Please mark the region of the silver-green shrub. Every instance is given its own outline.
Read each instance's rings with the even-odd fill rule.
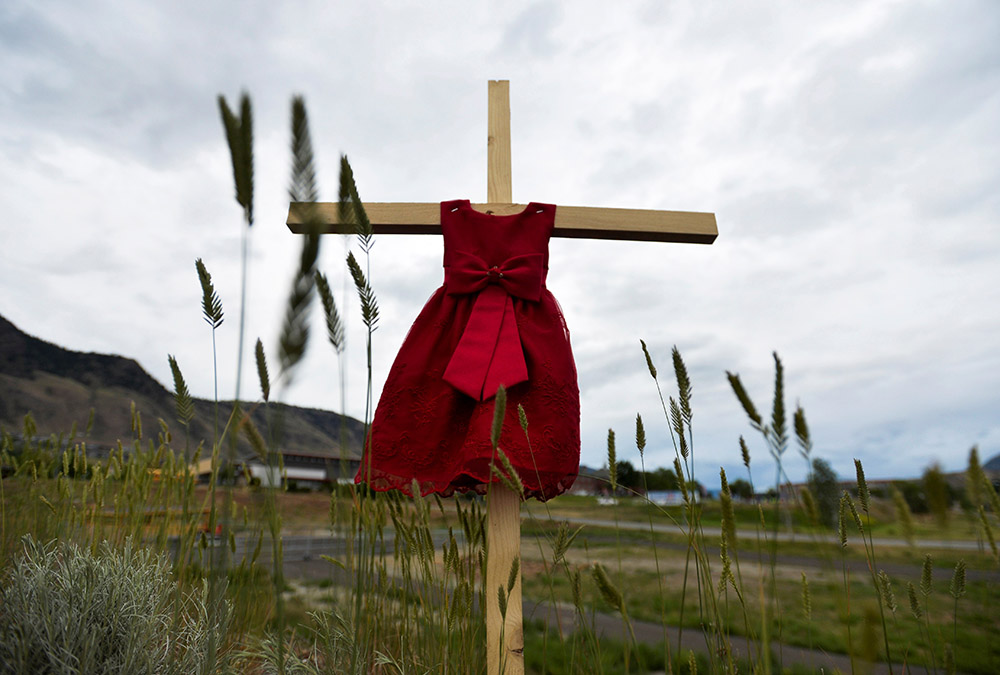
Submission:
[[[0,589],[0,673],[88,673],[188,673],[202,671],[205,639],[208,633],[203,594],[192,595],[177,605],[175,587],[166,558],[129,541],[119,550],[103,542],[95,553],[69,542],[41,544],[28,535],[23,540],[23,553],[17,556]]]

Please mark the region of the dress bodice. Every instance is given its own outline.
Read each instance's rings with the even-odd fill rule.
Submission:
[[[548,269],[548,243],[553,229],[555,205],[531,202],[519,213],[508,215],[496,215],[479,212],[472,208],[469,200],[454,200],[441,203],[441,220],[444,245],[444,268],[454,266],[457,253],[469,253],[483,260],[489,267],[502,266],[504,262],[514,257],[527,254],[537,254],[541,255],[542,286]]]

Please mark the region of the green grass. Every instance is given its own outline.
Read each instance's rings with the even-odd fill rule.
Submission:
[[[782,641],[788,644],[821,649],[836,653],[847,653],[846,620],[859,631],[863,615],[856,608],[875,605],[876,599],[870,580],[856,573],[852,577],[849,591],[856,610],[849,615],[839,570],[806,569],[811,591],[811,621],[806,621],[801,610],[800,568],[779,566],[776,588],[780,606],[788,608],[781,620]],[[620,551],[609,544],[603,547],[590,546],[588,555],[578,551],[569,556],[571,566],[583,569],[596,562],[612,565],[620,552],[626,560],[642,562],[626,567],[623,591],[631,619],[659,623],[661,619],[661,598],[658,581],[647,549],[629,546]],[[968,596],[975,599],[966,604],[968,615],[962,617],[962,642],[967,645],[979,645],[978,649],[959,650],[959,669],[968,672],[990,672],[1000,661],[1000,644],[993,644],[992,637],[1000,627],[1000,620],[992,609],[1000,604],[1000,585],[994,582],[969,582]],[[923,624],[912,617],[907,603],[905,581],[919,582],[920,571],[918,567],[912,577],[893,579],[898,610],[890,625],[890,642],[894,654],[910,653],[907,660],[911,663],[925,663],[925,657],[908,646],[923,644]],[[524,591],[527,597],[547,598],[552,592],[560,602],[573,603],[572,589],[564,575],[537,571],[524,577]],[[667,624],[676,627],[680,622],[680,587],[683,553],[669,552],[660,558],[661,568],[666,571]],[[929,600],[931,608],[938,608],[931,623],[932,634],[940,638],[952,632],[951,598],[945,583],[938,583]],[[733,636],[746,636],[741,607],[731,590],[722,600],[724,622]],[[754,588],[760,581],[760,570],[744,561],[742,565],[749,615],[759,617],[761,611],[759,597]],[[611,611],[596,588],[587,588],[584,594],[585,606],[601,611]],[[696,597],[688,596],[685,626],[701,629]],[[529,557],[531,546],[525,546],[525,569],[535,569],[533,555]],[[779,624],[776,619],[770,623],[772,634],[777,634]]]
[[[598,497],[581,495],[561,495],[543,505],[529,501],[525,506],[526,511],[539,517],[559,519],[576,517],[608,521],[608,527],[614,529],[615,510],[621,521],[647,524],[650,517],[656,526],[672,526],[677,528],[677,534],[683,534],[686,530],[685,507],[679,505],[662,507],[639,498],[621,498],[616,506],[598,504]],[[976,541],[980,530],[974,517],[956,512],[945,528],[931,514],[913,516],[915,539]],[[872,536],[903,539],[904,532],[893,511],[893,505],[890,499],[873,499]],[[797,507],[790,514],[790,529],[784,514],[779,522],[779,531],[806,534],[836,535],[835,529],[814,525],[803,508]],[[719,501],[705,501],[694,507],[700,524],[704,528],[719,528],[723,522]],[[756,505],[736,503],[734,507],[735,522],[738,529],[755,530],[761,522]],[[764,521],[769,529],[775,525],[775,515],[771,505],[764,503]]]
[[[298,512],[298,526],[312,529],[327,526],[344,533],[389,525],[398,532],[396,543],[373,548],[376,574],[364,594],[363,606],[385,619],[368,630],[412,631],[421,637],[413,643],[379,644],[382,656],[435,666],[451,661],[452,640],[441,640],[448,631],[435,595],[469,580],[479,582],[478,545],[458,544],[459,555],[445,567],[443,552],[418,543],[433,531],[482,529],[482,512],[476,502],[399,499],[388,495],[356,501],[348,489],[336,495],[276,493],[276,513]],[[10,566],[21,533],[29,532],[65,540],[97,543],[99,537],[122,546],[128,536],[139,536],[156,546],[179,534],[196,549],[202,546],[200,531],[211,491],[184,478],[147,479],[149,466],[170,464],[170,448],[138,444],[132,456],[82,466],[82,457],[66,454],[66,463],[76,477],[37,478],[38,466],[60,467],[64,460],[44,458],[44,448],[35,452],[37,463],[21,462],[17,473],[4,479],[5,567]],[[685,549],[660,548],[659,556],[664,592],[653,568],[650,532],[587,526],[564,555],[565,567],[552,566],[552,548],[559,531],[558,516],[598,518],[608,510],[591,499],[569,496],[551,501],[552,517],[526,519],[522,549],[524,594],[529,598],[573,603],[572,572],[581,570],[583,611],[614,612],[588,577],[594,562],[615,570],[622,557],[621,589],[630,618],[681,626],[680,603]],[[774,590],[768,588],[769,563],[759,567],[756,540],[741,536],[738,550],[745,593],[745,609],[730,590],[719,597],[719,616],[731,640],[760,635],[760,591],[786,609],[780,623],[771,616],[768,632],[786,643],[844,653],[848,650],[846,629],[850,625],[857,640],[864,628],[865,609],[873,608],[878,599],[867,575],[853,572],[849,586],[852,607],[846,607],[839,545],[792,542],[779,543]],[[936,658],[941,661],[951,630],[953,601],[946,582],[935,580],[931,596],[920,600],[930,610],[928,627],[911,617],[904,583],[919,584],[923,551],[901,546],[878,551],[880,564],[909,564],[913,574],[893,579],[897,610],[887,621],[890,651],[912,664],[930,663],[929,643],[935,644]],[[242,649],[268,637],[278,626],[272,576],[267,566],[243,560],[228,574],[227,599],[234,606],[233,625],[222,649]],[[1000,600],[1000,587],[993,581],[970,581],[960,603],[956,663],[962,672],[990,672],[1000,661],[991,638],[1000,627],[992,609]],[[336,591],[330,578],[284,587],[284,622],[300,646],[321,627],[313,612],[344,608],[352,602],[349,591]],[[666,654],[647,659],[648,646],[609,646],[601,639],[596,655],[582,638],[568,663],[579,671],[612,660],[607,673],[624,666],[617,650],[637,650],[630,659],[652,669]],[[266,511],[260,490],[242,488],[233,492],[234,530],[253,537],[267,530]],[[970,570],[997,571],[996,560],[989,553],[954,552],[934,554],[935,567],[949,569],[961,557]],[[811,590],[811,619],[807,622],[800,609],[799,567],[782,565],[781,556],[811,557],[815,564],[806,568]],[[174,567],[181,588],[194,589],[209,571],[190,563]],[[687,593],[683,626],[702,628],[698,594]],[[545,636],[550,672],[558,672],[565,653]],[[625,502],[629,516],[620,522],[644,522],[647,506]],[[856,561],[867,560],[853,532],[844,558]],[[474,622],[464,627],[473,655],[483,627]],[[656,534],[657,543],[684,544],[684,536]],[[734,510],[746,522],[752,506]],[[718,505],[709,503],[700,512],[719,512]],[[720,543],[706,537],[705,546],[717,549]],[[298,589],[311,587],[325,593],[308,593]],[[711,564],[717,575],[721,564],[717,558]]]

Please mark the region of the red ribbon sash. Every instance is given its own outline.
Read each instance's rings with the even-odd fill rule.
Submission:
[[[460,391],[480,401],[490,400],[501,384],[510,387],[529,379],[513,307],[512,296],[536,302],[540,299],[543,275],[542,254],[528,254],[511,257],[500,265],[490,266],[478,256],[457,250],[451,257],[451,265],[445,268],[445,284],[449,295],[478,293],[471,315],[442,378]]]

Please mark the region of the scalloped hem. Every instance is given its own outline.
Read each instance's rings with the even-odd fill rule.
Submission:
[[[489,484],[502,482],[487,471],[476,471],[468,467],[449,480],[421,480],[415,477],[408,481],[402,477],[371,468],[370,475],[371,479],[366,482],[373,490],[380,491],[398,490],[410,497],[414,496],[414,482],[419,486],[420,497],[435,494],[447,498],[457,493],[472,493],[483,495],[487,493]],[[537,480],[527,480],[527,472],[523,472],[516,466],[525,490],[524,500],[533,498],[543,502],[567,492],[574,484],[577,474],[568,475],[533,471]],[[365,466],[361,468],[353,481],[357,484],[364,483]]]

